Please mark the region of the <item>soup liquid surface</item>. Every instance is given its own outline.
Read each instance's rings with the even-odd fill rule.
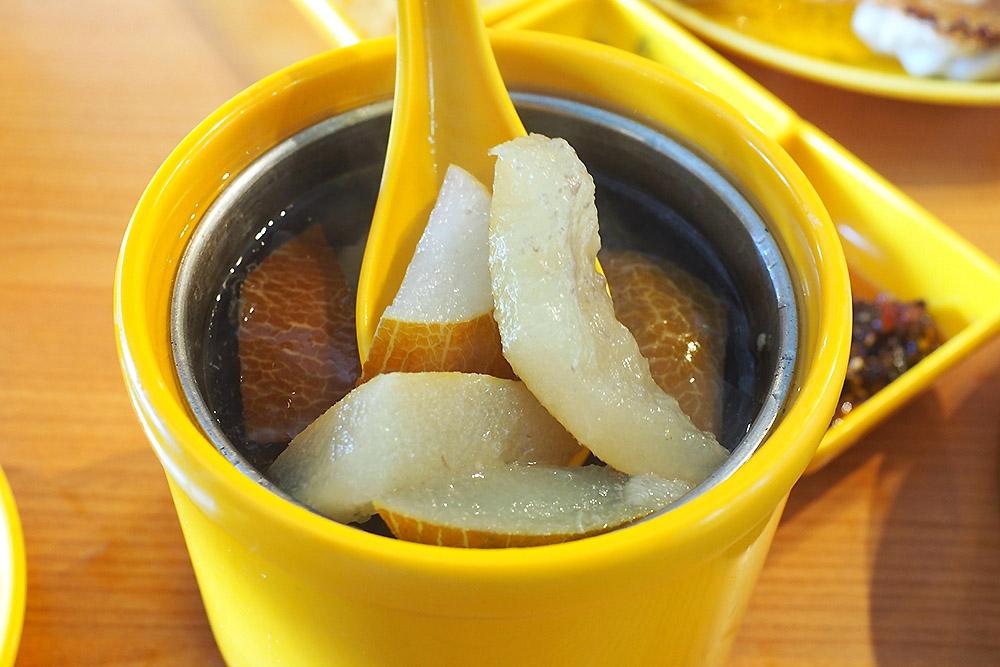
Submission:
[[[254,467],[263,472],[288,444],[288,437],[266,442],[248,438],[243,412],[238,335],[241,315],[240,290],[246,276],[270,254],[297,235],[318,225],[335,252],[349,284],[356,285],[366,233],[365,225],[374,207],[379,171],[372,171],[334,179],[262,218],[258,227],[263,232],[250,241],[220,287],[208,328],[204,369],[207,386],[206,401],[229,440]],[[677,213],[619,179],[594,171],[603,248],[635,250],[667,259],[701,280],[726,304],[728,327],[723,396],[723,424],[718,435],[721,443],[732,450],[746,431],[758,408],[751,394],[756,378],[756,362],[749,329],[737,292],[717,258],[708,250],[707,245]],[[371,195],[369,201],[359,204],[358,191]],[[384,526],[364,526],[384,534]]]

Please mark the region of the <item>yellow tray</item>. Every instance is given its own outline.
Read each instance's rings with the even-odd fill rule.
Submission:
[[[497,7],[508,11],[484,17],[498,27],[538,30],[585,38],[632,52],[665,65],[725,99],[762,128],[791,154],[816,188],[840,232],[856,292],[887,291],[902,299],[924,298],[948,341],[899,379],[851,412],[847,419],[828,430],[809,469],[815,471],[860,438],[985,341],[1000,332],[1000,267],[814,126],[797,116],[791,109],[671,19],[640,0],[520,0]]]
[[[790,153],[816,188],[840,232],[856,291],[885,290],[902,299],[924,298],[948,342],[854,411],[826,434],[809,470],[818,469],[925,388],[945,371],[1000,331],[1000,267],[815,127],[798,117],[791,109],[674,22],[640,0],[543,0],[499,22],[498,26],[551,31],[599,41],[653,59],[685,75],[724,98],[757,123]]]
[[[26,600],[26,568],[23,535],[16,504],[4,473],[0,469],[0,631],[0,667],[9,667],[14,664],[21,636]]]

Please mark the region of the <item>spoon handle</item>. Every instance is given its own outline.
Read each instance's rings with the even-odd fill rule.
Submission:
[[[475,175],[487,188],[492,185],[494,158],[487,154],[491,147],[525,133],[501,77],[476,0],[397,0],[397,63],[394,102],[386,162],[358,286],[357,328],[361,358],[365,359],[379,319],[397,291],[449,165],[455,163]]]
[[[488,149],[525,132],[508,94],[496,62],[476,0],[398,0],[398,34],[396,102],[394,114],[398,111],[407,123],[406,134],[418,129],[427,139],[425,155],[430,155],[439,185],[449,164],[457,164],[471,173],[488,187],[492,184],[494,159],[487,154]],[[432,200],[436,192],[424,194]]]

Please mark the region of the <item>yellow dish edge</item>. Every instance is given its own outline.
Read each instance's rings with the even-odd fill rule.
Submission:
[[[20,641],[23,625],[26,601],[26,564],[25,549],[22,528],[13,493],[4,472],[0,468],[0,502],[2,502],[2,514],[3,528],[0,532],[0,590],[0,624],[3,628],[3,639],[0,645],[0,667],[8,667],[14,664]]]

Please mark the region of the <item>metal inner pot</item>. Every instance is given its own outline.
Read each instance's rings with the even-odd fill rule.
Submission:
[[[567,139],[595,177],[603,247],[637,249],[673,260],[709,284],[730,303],[723,427],[718,439],[733,453],[724,465],[687,496],[686,500],[725,478],[751,456],[780,417],[794,370],[798,331],[795,290],[779,246],[752,200],[705,158],[660,130],[584,103],[534,94],[512,95],[527,130]],[[194,415],[212,442],[234,466],[261,485],[286,498],[263,474],[284,443],[253,444],[241,436],[238,363],[235,339],[214,332],[220,311],[233,310],[231,292],[248,270],[285,236],[291,236],[310,222],[320,221],[350,281],[355,280],[378,190],[390,123],[391,101],[349,111],[307,128],[276,146],[235,177],[205,213],[182,259],[174,292],[172,316],[172,345],[180,380]]]

